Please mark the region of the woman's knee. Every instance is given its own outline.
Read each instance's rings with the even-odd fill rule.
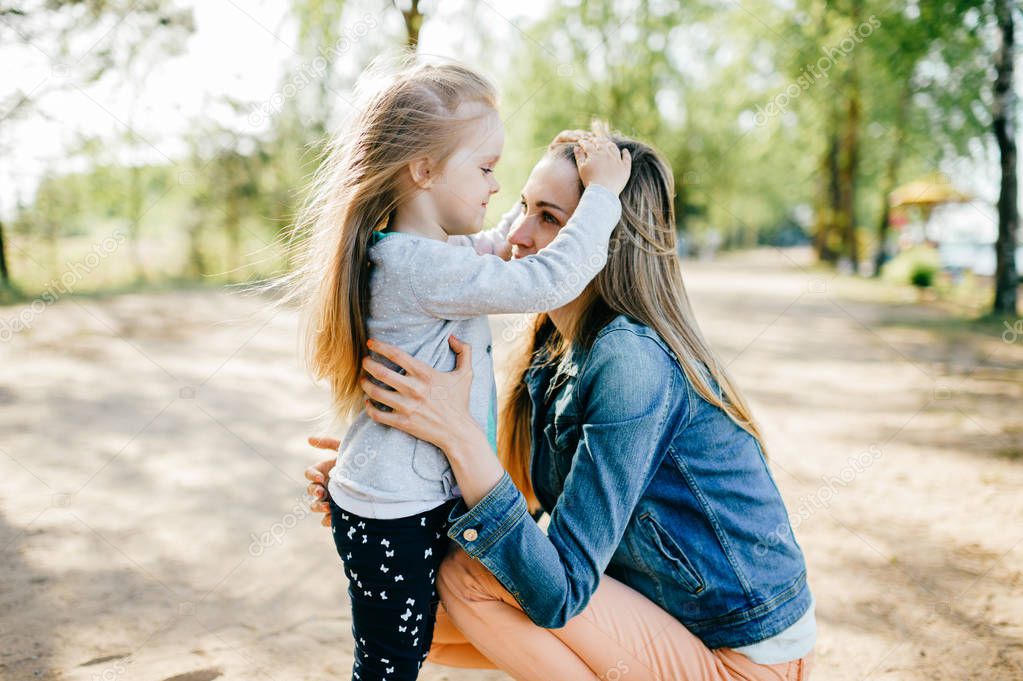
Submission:
[[[478,561],[468,556],[460,547],[448,553],[442,562],[438,572],[437,587],[442,599],[450,610],[452,604],[457,608],[457,602],[475,602],[501,600],[501,594],[497,592],[503,589],[487,568]]]
[[[474,562],[461,548],[457,547],[449,552],[442,562],[438,572],[437,585],[442,601],[447,602],[452,599],[465,600],[462,597],[467,590],[472,579],[470,567],[465,561]]]

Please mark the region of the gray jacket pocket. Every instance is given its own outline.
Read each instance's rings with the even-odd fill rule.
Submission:
[[[428,481],[439,483],[443,480],[450,467],[446,457],[438,448],[432,444],[416,439],[412,459],[412,470],[420,477]]]

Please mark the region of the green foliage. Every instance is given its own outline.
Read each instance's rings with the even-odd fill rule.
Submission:
[[[937,250],[931,246],[922,245],[905,250],[886,264],[883,270],[883,276],[887,281],[903,284],[907,283],[919,288],[928,288],[934,286],[938,274],[940,270],[940,258]]]
[[[481,11],[447,31],[468,34],[465,43],[507,56],[507,67],[499,70],[508,144],[497,174],[504,188],[496,204],[502,208],[514,200],[531,167],[558,130],[587,126],[593,117],[605,118],[617,129],[650,142],[665,154],[675,171],[679,228],[695,243],[703,230],[716,229],[728,247],[801,241],[808,231],[820,251],[869,260],[890,186],[970,156],[988,126],[989,7],[978,0],[907,4],[881,0],[750,0],[741,4],[655,0],[581,0],[551,4],[533,23],[517,19],[511,35],[492,45],[475,35],[495,16]],[[377,51],[405,44],[393,28],[403,23],[397,6],[303,0],[290,6],[298,41],[280,85],[301,83],[292,95],[272,103],[219,101],[242,120],[258,110],[265,125],[240,128],[197,119],[186,142],[188,154],[173,164],[125,164],[123,151],[144,146],[130,131],[119,141],[84,139],[75,153],[87,170],[49,175],[7,229],[13,271],[26,287],[59,275],[81,247],[120,229],[131,237],[117,256],[122,266],[107,269],[126,279],[181,277],[213,281],[259,278],[286,266],[277,242],[294,217],[326,134],[338,120],[351,79]],[[340,50],[354,16],[376,16],[374,30]],[[905,271],[901,280],[933,281],[935,273],[923,267]],[[441,11],[440,5],[423,3],[425,36]],[[480,62],[480,54],[459,55],[469,62]]]
[[[914,266],[910,276],[910,283],[917,288],[927,288],[933,286],[937,272],[937,268],[929,264],[919,263]]]

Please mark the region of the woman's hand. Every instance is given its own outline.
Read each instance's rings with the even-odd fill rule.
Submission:
[[[621,193],[627,183],[631,173],[631,155],[628,149],[620,149],[608,136],[586,136],[579,139],[574,151],[580,179],[585,187],[594,182],[617,194]]]
[[[312,511],[326,514],[321,520],[321,526],[331,527],[330,507],[326,500],[328,496],[327,485],[329,473],[336,463],[336,457],[332,457],[307,468],[303,474],[310,483],[307,487],[307,492],[315,500],[309,504]],[[338,440],[331,438],[308,437],[307,442],[316,448],[337,451],[340,445]]]
[[[368,414],[375,422],[394,427],[435,445],[443,451],[450,463],[465,504],[471,508],[490,492],[500,480],[504,471],[484,432],[469,411],[470,390],[473,376],[471,346],[449,335],[449,345],[457,355],[455,369],[449,372],[439,371],[394,346],[371,340],[368,345],[370,349],[392,361],[407,373],[401,374],[367,357],[362,364],[366,372],[396,390],[388,390],[363,377],[360,384],[370,399],[394,409],[389,412],[376,408],[368,398],[365,406]]]
[[[376,422],[397,428],[447,451],[453,443],[460,426],[471,424],[476,426],[469,410],[470,390],[473,376],[471,347],[450,335],[448,344],[456,354],[456,367],[450,372],[439,371],[396,347],[382,342],[371,340],[368,344],[371,350],[387,358],[406,371],[403,375],[368,357],[363,360],[364,371],[394,390],[389,390],[374,383],[364,375],[359,383],[370,399],[366,400],[367,414]],[[390,408],[394,411],[384,411],[374,406],[371,399]]]

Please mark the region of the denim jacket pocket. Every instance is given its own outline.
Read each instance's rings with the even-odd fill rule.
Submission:
[[[705,588],[705,581],[699,574],[682,550],[650,512],[646,510],[638,518],[643,533],[658,551],[661,557],[665,559],[677,575],[681,583],[682,588],[694,595],[700,594]]]

